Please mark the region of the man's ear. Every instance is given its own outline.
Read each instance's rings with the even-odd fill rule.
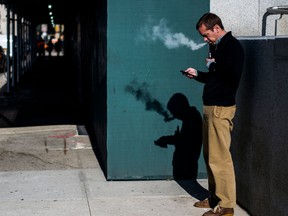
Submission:
[[[217,34],[218,32],[219,34],[219,32],[221,29],[219,25],[217,23],[213,28]]]

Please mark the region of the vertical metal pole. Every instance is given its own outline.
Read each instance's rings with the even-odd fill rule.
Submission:
[[[20,28],[21,18],[18,14],[17,16],[17,82],[19,82],[20,78],[20,34],[21,36],[20,32]]]
[[[28,65],[27,67],[28,63],[28,52],[27,48],[28,44],[28,36],[27,31],[28,33],[28,28],[27,19],[25,19],[25,72],[29,71],[28,70]]]
[[[28,70],[28,65],[27,67],[28,63],[28,52],[27,48],[28,42],[28,36],[27,31],[28,33],[28,26],[27,21],[25,18],[24,25],[25,30],[24,33],[24,38],[25,36],[24,43],[25,48],[24,46],[25,58],[25,72],[29,71]]]
[[[278,19],[279,20],[282,18],[283,14],[282,15],[281,13],[279,18],[275,20],[275,30],[274,35],[277,36],[278,23]]]
[[[15,32],[15,14],[13,10],[12,13],[12,50],[11,52],[12,56],[11,54],[12,58],[12,82],[11,84],[13,88],[15,85],[15,59],[14,54],[15,56],[15,51],[13,50],[15,50],[14,46],[15,42],[14,40],[15,36],[14,38]]]
[[[23,74],[23,69],[22,60],[23,56],[22,47],[22,17],[18,18],[20,19],[19,26],[19,36],[18,40],[19,44],[18,42],[19,48],[19,70],[21,77]]]
[[[267,16],[271,14],[267,12],[263,15],[262,22],[262,36],[265,36],[266,34],[266,28]]]
[[[24,17],[23,16],[22,28],[23,26],[22,31],[22,55],[23,59],[22,57],[23,64],[22,62],[23,66],[23,73],[27,72],[26,71],[26,57],[27,59],[26,52],[26,21]]]
[[[27,23],[27,33],[28,41],[27,39],[28,49],[28,57],[29,55],[28,62],[28,70],[30,70],[31,66],[31,55],[32,57],[31,50],[32,46],[31,39],[31,23],[29,20]]]
[[[7,60],[6,64],[7,78],[6,89],[7,93],[10,93],[11,89],[10,88],[11,81],[9,80],[11,79],[10,74],[10,6],[8,3],[7,8],[7,16],[6,21],[7,19],[7,26],[6,24],[7,30],[7,49],[6,56]]]
[[[31,21],[29,21],[28,24],[28,32],[29,46],[28,45],[29,49],[29,67],[28,65],[29,70],[31,69],[32,65],[32,53],[33,47],[32,40],[33,42],[32,37],[32,32]]]

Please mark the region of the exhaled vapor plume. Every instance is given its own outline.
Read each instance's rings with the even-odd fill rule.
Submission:
[[[148,86],[145,82],[141,84],[134,80],[130,84],[125,87],[125,91],[134,95],[136,99],[144,103],[145,105],[146,110],[153,111],[154,111],[163,116],[165,121],[169,121],[173,119],[172,117],[169,117],[169,113],[168,113],[160,102],[156,99],[151,97],[151,94],[148,92],[147,87]]]
[[[152,41],[160,41],[169,49],[173,49],[178,48],[182,46],[186,47],[192,50],[192,51],[197,50],[205,46],[207,44],[205,43],[200,43],[198,44],[184,35],[183,33],[173,33],[167,26],[167,22],[165,19],[161,19],[158,25],[151,25],[147,24],[144,28],[141,29],[141,36],[139,37],[141,40]]]

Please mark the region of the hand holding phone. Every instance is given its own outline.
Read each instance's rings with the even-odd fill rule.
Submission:
[[[193,68],[188,68],[185,70],[180,70],[181,73],[187,77],[191,79],[195,78],[196,76],[197,78],[198,73],[197,75],[197,70]]]
[[[183,75],[187,75],[189,73],[184,70],[180,70],[180,71]]]

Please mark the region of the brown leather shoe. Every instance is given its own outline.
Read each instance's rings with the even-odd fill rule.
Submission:
[[[195,207],[200,208],[210,208],[210,206],[208,198],[207,199],[200,201],[195,202],[194,205]]]
[[[232,208],[225,208],[218,206],[217,205],[214,209],[207,212],[202,215],[205,216],[233,216],[234,214],[234,209]]]

